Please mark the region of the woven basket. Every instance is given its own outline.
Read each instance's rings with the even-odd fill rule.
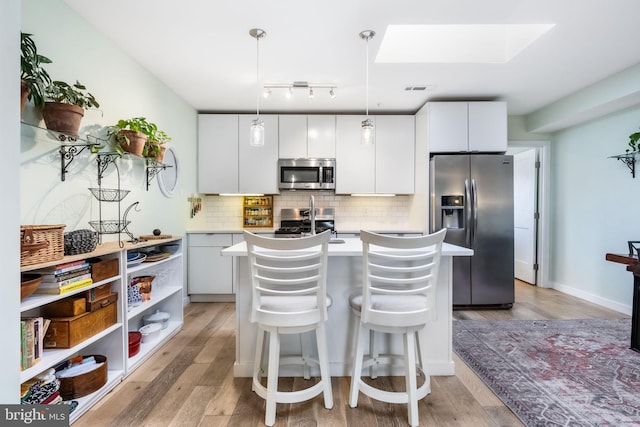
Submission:
[[[98,242],[98,233],[87,229],[82,229],[64,233],[64,255],[74,255],[86,253],[94,251]]]
[[[64,238],[63,231],[66,225],[62,224],[56,225],[25,225],[20,227],[20,247],[21,261],[20,265],[23,266],[59,260],[64,257]]]

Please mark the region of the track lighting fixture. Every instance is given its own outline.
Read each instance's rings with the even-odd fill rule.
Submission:
[[[284,89],[286,98],[292,98],[295,89],[304,89],[307,93],[309,98],[314,98],[318,89],[328,89],[329,96],[333,99],[336,95],[337,86],[335,84],[327,83],[309,83],[305,81],[295,81],[292,83],[266,83],[263,88],[265,92],[272,93],[273,90],[278,89]]]

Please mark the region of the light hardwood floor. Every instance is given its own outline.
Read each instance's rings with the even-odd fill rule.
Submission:
[[[235,312],[233,303],[193,303],[185,307],[185,321],[183,330],[99,403],[75,422],[73,427],[120,426],[262,426],[264,419],[264,401],[252,392],[250,378],[233,378]],[[420,403],[419,414],[421,425],[436,427],[447,426],[473,427],[492,426],[519,426],[523,425],[456,355],[456,376],[432,376],[432,392]],[[406,426],[407,422],[406,405],[392,405],[371,400],[361,394],[358,407],[353,409],[348,406],[349,377],[337,377],[332,379],[335,408],[326,411],[321,395],[306,403],[278,404],[276,426],[304,427],[311,426]],[[581,318],[618,318],[627,316],[549,289],[542,289],[516,281],[516,302],[511,310],[454,310],[454,319],[546,319]],[[302,378],[287,378],[280,381],[280,389],[295,389],[300,384],[306,384]],[[400,378],[379,378],[389,387],[403,387]]]

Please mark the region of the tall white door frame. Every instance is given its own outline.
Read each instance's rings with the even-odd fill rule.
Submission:
[[[507,146],[515,148],[537,148],[539,152],[540,170],[539,168],[538,199],[538,209],[539,215],[537,239],[537,258],[538,262],[537,281],[537,286],[544,288],[552,288],[551,284],[549,280],[550,252],[550,207],[549,203],[550,199],[550,141],[509,141]]]

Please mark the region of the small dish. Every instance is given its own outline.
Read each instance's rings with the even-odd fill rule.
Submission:
[[[138,254],[138,256],[134,259],[128,259],[127,264],[128,267],[136,265],[141,263],[145,261],[147,257],[143,254]]]
[[[146,343],[154,341],[158,339],[160,335],[162,329],[162,325],[159,323],[150,323],[140,328],[139,331],[142,335],[142,343]]]

